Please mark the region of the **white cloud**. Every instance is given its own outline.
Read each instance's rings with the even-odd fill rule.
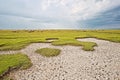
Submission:
[[[69,19],[73,20],[71,19],[78,20],[78,19],[81,20],[87,19],[91,18],[101,12],[108,10],[117,6],[120,5],[120,1],[116,0],[112,1],[114,0],[44,0],[42,3],[42,8],[44,12],[44,10],[49,13],[50,11],[50,16],[57,16],[59,18],[63,17],[69,20]],[[53,14],[56,13],[56,15]]]
[[[44,18],[43,20],[44,16],[46,20],[47,17],[50,23],[51,20],[51,24],[55,22],[59,24],[64,24],[64,22],[72,23],[76,23],[77,20],[85,20],[90,19],[102,12],[109,10],[116,7],[116,6],[120,6],[120,0],[9,0],[0,0],[0,13],[4,14],[4,13],[9,15],[14,14],[18,16],[25,16],[30,17],[39,21],[44,22]]]
[[[115,1],[111,0],[20,0],[16,1],[16,0],[7,1],[1,0],[0,3],[0,12],[6,12],[8,11],[10,13],[22,14],[32,16],[36,16],[38,17],[43,16],[41,17],[46,16],[55,18],[54,17],[56,16],[58,18],[62,18],[66,19],[65,18],[69,20],[70,19],[74,18],[75,19],[85,19],[90,18],[98,13],[115,7],[119,5],[120,5],[120,0],[113,0]]]
[[[86,19],[88,19],[96,15],[101,12],[108,10],[111,8],[117,6],[112,4],[113,3],[117,3],[115,1],[109,0],[98,0],[100,1],[94,0],[80,0],[79,2],[75,3],[72,9],[72,14],[77,16],[77,18],[81,20]],[[120,2],[119,3],[120,5]]]

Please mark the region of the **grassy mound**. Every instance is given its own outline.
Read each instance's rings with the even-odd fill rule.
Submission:
[[[26,69],[30,67],[32,64],[30,60],[27,55],[19,53],[15,54],[4,54],[0,55],[0,76],[1,76],[7,73],[6,71],[12,70],[14,68]]]
[[[49,48],[44,48],[36,50],[36,53],[38,53],[42,55],[43,56],[49,57],[56,56],[60,54],[60,50],[59,49]]]

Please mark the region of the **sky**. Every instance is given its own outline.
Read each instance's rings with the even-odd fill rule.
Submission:
[[[0,0],[0,29],[114,29],[119,29],[120,27],[120,0]]]

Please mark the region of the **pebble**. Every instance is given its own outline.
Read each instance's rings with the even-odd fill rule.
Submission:
[[[84,39],[76,39],[79,41],[86,41],[98,43],[96,44],[99,46],[95,47],[95,51],[86,51],[82,50],[82,47],[70,46],[54,46],[49,43],[34,43],[19,51],[27,55],[31,60],[33,64],[34,65],[30,68],[26,70],[19,70],[12,73],[14,75],[15,79],[16,80],[120,80],[120,43],[115,43],[103,40],[99,40],[94,38],[88,38]],[[55,57],[44,57],[34,52],[38,49],[42,48],[46,48],[47,47],[52,48],[56,48],[61,50],[61,54]],[[4,53],[8,54],[15,53],[14,51],[12,52],[13,51],[6,52],[8,51],[0,51],[0,54],[4,54]]]

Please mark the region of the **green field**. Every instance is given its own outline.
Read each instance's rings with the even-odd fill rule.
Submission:
[[[47,42],[45,43],[49,42],[46,40],[53,39],[57,39],[57,40],[52,42],[53,45],[70,45],[79,46],[83,46],[83,50],[90,51],[90,50],[94,50],[94,48],[92,48],[98,44],[91,42],[84,42],[80,41],[82,42],[75,40],[78,38],[89,38],[87,37],[102,39],[111,41],[116,42],[120,42],[120,30],[0,30],[0,50],[18,50],[23,48],[29,44],[32,43],[43,42]]]
[[[10,70],[11,69],[16,68],[25,69],[29,68],[32,64],[29,58],[27,58],[29,57],[24,54],[18,53],[14,54],[1,54],[0,57],[0,75],[1,77],[4,73],[5,75],[5,72]]]

